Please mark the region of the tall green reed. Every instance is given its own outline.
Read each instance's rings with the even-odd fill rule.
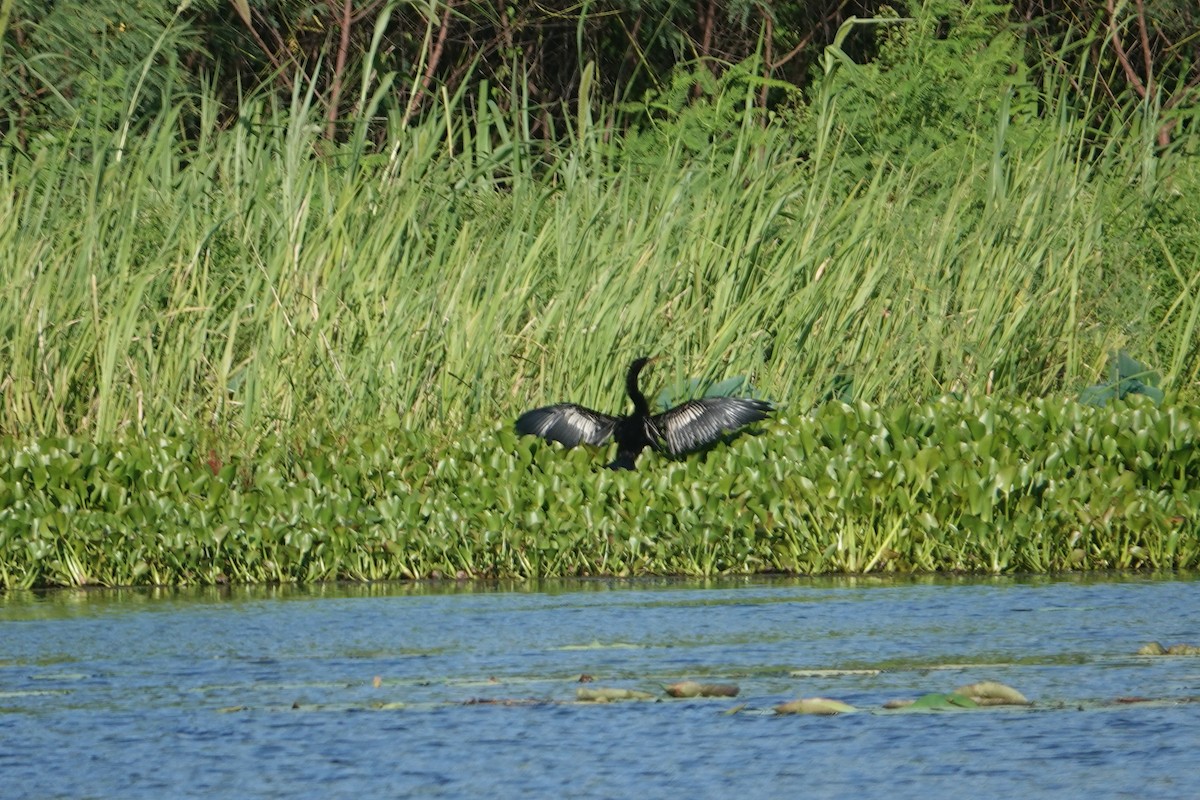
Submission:
[[[289,106],[249,95],[234,120],[223,120],[209,96],[182,98],[127,136],[84,125],[29,158],[3,156],[0,276],[11,289],[0,302],[5,372],[0,431],[26,436],[84,432],[95,437],[199,427],[218,439],[313,427],[350,430],[384,421],[449,438],[541,403],[569,398],[598,407],[620,407],[622,366],[635,355],[664,355],[654,379],[747,374],[771,398],[801,411],[849,380],[854,396],[876,402],[934,397],[947,392],[1045,394],[1083,383],[1111,341],[1087,290],[1105,260],[1107,214],[1124,188],[1120,163],[1135,164],[1142,151],[1115,144],[1095,161],[1079,157],[1086,131],[1067,115],[1046,123],[1045,134],[1009,142],[1002,114],[991,152],[960,159],[956,180],[929,182],[930,162],[882,163],[869,174],[846,177],[835,118],[817,117],[826,138],[816,156],[797,153],[786,127],[748,128],[704,154],[668,131],[653,158],[627,156],[619,140],[606,142],[587,114],[561,145],[531,141],[529,101],[511,89],[506,110],[485,90],[473,98],[451,97],[418,124],[387,104],[387,77],[360,84],[360,114],[343,145],[330,148],[310,89],[298,84]],[[1180,298],[1171,314],[1192,323],[1164,332],[1172,376],[1195,383],[1195,353],[1184,341],[1194,326],[1195,306]],[[387,118],[388,141],[374,145],[367,120]],[[1195,282],[1196,263],[1174,258],[1186,286]],[[187,127],[180,122],[184,105],[195,111]]]

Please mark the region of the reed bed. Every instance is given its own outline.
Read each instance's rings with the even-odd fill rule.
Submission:
[[[4,382],[0,432],[12,436],[112,435],[201,429],[221,438],[316,426],[345,431],[382,420],[442,438],[512,416],[529,405],[569,397],[592,405],[616,403],[622,367],[635,355],[659,354],[670,379],[750,374],[762,391],[792,410],[803,410],[850,380],[854,398],[876,402],[929,399],[951,391],[1034,396],[1078,389],[1101,373],[1109,351],[1119,345],[1166,371],[1166,386],[1194,398],[1198,366],[1194,333],[1200,307],[1195,256],[1158,243],[1178,276],[1147,290],[1158,275],[1127,260],[1137,216],[1148,214],[1161,187],[1128,186],[1140,154],[1135,143],[1087,158],[1080,133],[1067,125],[1032,149],[963,163],[955,181],[930,187],[920,166],[892,165],[850,182],[839,172],[836,140],[809,159],[790,152],[787,129],[773,128],[703,156],[667,139],[653,162],[622,159],[622,148],[584,135],[561,147],[532,149],[518,120],[480,115],[468,137],[456,109],[416,127],[393,124],[387,148],[368,147],[364,128],[334,153],[324,153],[319,120],[299,97],[291,110],[249,101],[227,130],[201,108],[201,135],[185,137],[172,114],[155,119],[128,141],[81,128],[31,158],[3,154],[0,233]],[[1112,296],[1117,271],[1148,297]]]

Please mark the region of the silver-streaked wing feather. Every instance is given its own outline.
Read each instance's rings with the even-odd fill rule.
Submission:
[[[524,413],[516,420],[516,432],[522,435],[533,435],[571,447],[581,444],[603,445],[611,436],[618,419],[575,404],[566,403],[538,408]]]
[[[692,400],[651,418],[651,426],[665,439],[666,451],[673,456],[678,456],[701,449],[718,441],[724,435],[745,425],[765,418],[774,408],[765,401],[743,398],[718,397]]]

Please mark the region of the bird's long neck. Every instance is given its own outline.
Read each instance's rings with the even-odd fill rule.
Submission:
[[[648,401],[639,389],[638,382],[639,373],[646,363],[647,359],[636,359],[632,364],[627,374],[626,385],[627,392],[634,405],[635,413],[648,416],[650,412]]]

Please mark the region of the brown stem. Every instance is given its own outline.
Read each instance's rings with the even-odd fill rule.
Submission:
[[[629,65],[630,77],[634,74],[638,68],[640,48],[638,46],[638,38],[644,17],[644,12],[639,12],[634,22],[632,29],[626,27],[622,19],[622,24],[630,43],[630,47],[626,48],[626,61]]]
[[[836,4],[832,8],[812,30],[807,34],[786,54],[773,63],[768,63],[773,71],[784,65],[804,50],[811,42],[820,25],[826,25],[839,18],[845,2]]]
[[[709,0],[707,10],[702,10],[701,15],[704,20],[704,26],[699,51],[700,58],[707,64],[711,49],[716,16],[716,0]],[[702,91],[702,86],[698,83],[692,87],[693,97],[699,97]]]
[[[273,49],[269,47],[256,28],[252,23],[252,20],[247,20],[245,24],[253,39],[270,62],[276,74],[283,83],[285,88],[290,92],[293,86],[292,76],[284,70],[282,61]],[[282,39],[275,33],[276,46],[280,51],[287,52]],[[251,15],[255,13],[252,8]]]
[[[1106,0],[1106,8],[1108,12],[1111,37],[1118,60],[1122,67],[1127,79],[1140,97],[1145,98],[1147,94],[1147,89],[1133,68],[1126,52],[1120,41],[1114,5],[1114,0]]]
[[[765,12],[766,24],[764,48],[764,62],[763,66],[764,76],[764,82],[760,92],[759,104],[761,108],[766,109],[768,97],[768,84],[773,72],[772,58],[773,28],[773,19],[769,12]],[[766,124],[766,116],[762,119]]]
[[[350,42],[350,33],[352,25],[352,0],[343,0],[340,28],[340,39],[333,72],[327,114],[326,139],[334,140],[336,133],[336,124],[339,114],[340,98]]]
[[[1167,111],[1187,100],[1200,83],[1200,74],[1198,74],[1183,87],[1169,98],[1163,105],[1163,110]],[[1164,122],[1159,129],[1157,139],[1159,146],[1164,148],[1170,144],[1171,136],[1178,120],[1172,119]]]
[[[811,31],[805,35],[795,47],[773,64],[771,66],[775,68],[781,67],[805,49],[812,40],[815,31]]]
[[[1143,53],[1143,62],[1145,71],[1148,94],[1153,95],[1154,79],[1153,56],[1150,46],[1145,13],[1144,0],[1135,0],[1140,42]]]
[[[424,95],[428,90],[441,55],[448,34],[451,9],[451,4],[447,3],[441,20],[437,37],[429,56],[419,89],[410,100],[404,116],[404,123],[406,126],[414,114]]]
[[[708,7],[706,18],[705,28],[703,36],[702,55],[707,58],[711,56],[712,48],[712,43],[717,16],[717,0],[710,0]]]
[[[364,18],[371,15],[380,7],[384,4],[385,0],[375,0],[353,14],[352,19],[353,23],[357,23]]]

